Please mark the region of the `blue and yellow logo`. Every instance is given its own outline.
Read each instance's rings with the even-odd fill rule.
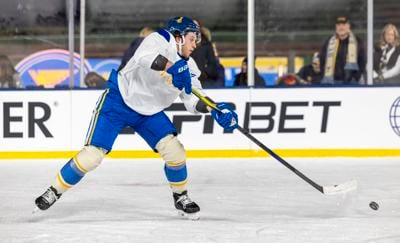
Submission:
[[[25,86],[37,86],[41,85],[48,88],[58,85],[62,85],[69,86],[70,69],[69,65],[70,61],[70,56],[68,51],[60,49],[51,49],[34,53],[25,58],[18,63],[15,68],[20,75],[21,79]],[[74,86],[79,88],[80,84],[79,74],[80,62],[80,57],[76,52],[74,55],[73,69],[74,79]],[[84,75],[92,70],[91,66],[86,60],[84,66]]]

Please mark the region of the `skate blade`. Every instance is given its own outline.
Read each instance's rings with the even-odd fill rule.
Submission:
[[[193,213],[186,213],[179,210],[178,211],[178,215],[187,219],[195,221],[200,219],[200,215],[199,212]]]
[[[32,212],[32,214],[33,214],[37,213],[40,209],[37,207],[35,207]]]

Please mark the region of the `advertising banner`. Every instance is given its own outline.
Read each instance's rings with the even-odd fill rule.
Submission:
[[[207,95],[214,100],[232,103],[239,117],[239,124],[268,147],[296,156],[313,156],[313,151],[316,156],[324,152],[326,156],[359,156],[368,155],[372,156],[397,155],[400,145],[400,88],[363,87],[361,88],[283,88],[261,89],[216,89],[206,90]],[[11,152],[15,157],[21,152],[43,153],[57,151],[60,153],[78,151],[83,145],[93,110],[102,90],[79,90],[65,91],[61,90],[45,91],[0,91],[0,127],[0,154],[7,158],[6,153]],[[179,99],[165,111],[178,130],[178,136],[188,151],[203,151],[192,155],[203,157],[230,154],[234,156],[245,156],[261,149],[236,130],[232,133],[226,132],[215,122],[209,114],[193,114],[186,111],[182,103]],[[133,156],[132,151],[151,151],[147,144],[131,128],[125,128],[114,143],[113,152],[128,151]]]

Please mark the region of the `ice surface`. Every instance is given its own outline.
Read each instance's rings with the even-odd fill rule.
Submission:
[[[318,183],[324,185],[330,185],[356,179],[358,183],[357,191],[342,195],[327,196],[320,193],[273,159],[188,159],[190,185],[189,194],[201,207],[201,219],[197,221],[185,220],[179,217],[173,207],[172,195],[163,174],[163,164],[161,160],[116,160],[106,159],[100,167],[86,176],[78,185],[63,195],[61,199],[48,211],[31,214],[34,207],[34,199],[46,189],[65,160],[44,161],[22,160],[0,161],[0,242],[178,242],[400,242],[400,162],[398,158],[353,159],[345,158],[297,159],[288,158],[287,161]],[[377,212],[368,207],[370,201],[376,201],[381,206]]]

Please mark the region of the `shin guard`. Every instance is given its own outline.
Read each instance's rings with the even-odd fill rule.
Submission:
[[[106,153],[107,152],[99,148],[92,146],[85,146],[78,154],[71,159],[65,164],[57,175],[55,181],[52,185],[58,192],[62,193],[69,189],[80,181],[86,173],[98,167]]]
[[[171,188],[172,188],[173,192],[180,193],[186,190],[187,180],[186,157],[185,152],[183,146],[179,141],[174,135],[168,135],[159,141],[156,147],[165,162],[164,171]]]

